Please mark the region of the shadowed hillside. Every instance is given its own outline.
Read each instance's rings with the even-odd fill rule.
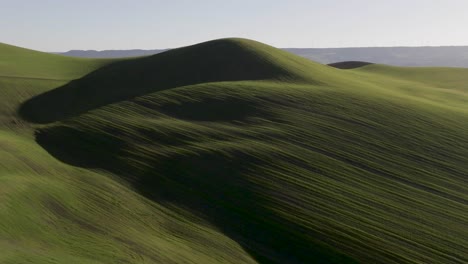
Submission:
[[[78,80],[73,81],[66,85],[39,96],[27,102],[20,110],[21,115],[28,120],[39,123],[49,123],[70,116],[76,115],[107,104],[162,90],[183,86],[201,83],[227,81],[256,80],[281,80],[319,82],[322,74],[316,80],[311,79],[307,71],[312,71],[319,65],[307,60],[254,41],[238,39],[228,39],[212,41],[184,48],[172,50],[152,56],[117,62],[104,67]]]
[[[345,259],[321,244],[331,245],[364,263],[401,263],[403,256],[416,260],[450,262],[467,259],[456,247],[468,236],[461,226],[466,216],[457,215],[467,204],[464,173],[468,169],[464,160],[468,138],[463,132],[467,127],[458,122],[463,114],[437,108],[431,110],[408,98],[402,103],[398,97],[390,98],[351,92],[357,87],[327,89],[304,85],[286,87],[280,83],[243,82],[239,83],[216,83],[183,87],[154,93],[128,101],[110,105],[68,121],[39,130],[37,142],[60,160],[89,168],[102,168],[121,176],[142,194],[155,201],[200,214],[245,248],[261,263],[345,263]],[[216,110],[218,117],[214,118],[211,106],[214,98],[221,102]],[[456,228],[460,236],[448,238],[445,233]],[[440,251],[453,250],[455,256],[448,258]],[[231,101],[241,113],[232,116]],[[410,230],[421,232],[421,236],[410,235]],[[412,240],[409,247],[399,239]],[[430,254],[424,247],[438,249]],[[457,138],[457,146],[451,143],[452,138]],[[351,231],[350,225],[361,231]]]
[[[40,264],[61,263],[234,263],[256,263],[251,256],[234,241],[201,219],[185,215],[144,198],[134,190],[104,171],[98,172],[67,165],[55,159],[34,141],[34,124],[27,123],[18,116],[16,112],[21,103],[37,95],[51,90],[65,84],[74,78],[79,78],[109,62],[108,60],[88,60],[68,58],[29,50],[7,45],[0,45],[0,196],[2,201],[0,207],[0,263],[36,263]]]

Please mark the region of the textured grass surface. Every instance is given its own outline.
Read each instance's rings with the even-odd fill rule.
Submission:
[[[137,195],[132,190],[104,175],[68,166],[56,161],[32,141],[4,132],[0,136],[0,155],[2,162],[0,173],[2,205],[0,209],[0,223],[1,245],[0,262],[5,263],[129,263],[172,263],[193,262],[216,263],[222,260],[228,263],[235,263],[239,260],[253,263],[237,245],[202,221],[195,218],[183,217],[160,206],[149,202]]]
[[[34,80],[22,93],[23,80],[0,79],[8,88],[1,121],[0,147],[2,184],[0,195],[6,201],[0,213],[0,242],[10,249],[1,257],[11,262],[41,261],[45,263],[68,260],[78,262],[179,262],[342,263],[356,260],[363,263],[463,263],[468,261],[468,187],[468,134],[466,85],[468,78],[462,69],[415,69],[370,65],[351,70],[341,70],[308,61],[259,43],[246,40],[231,39],[210,42],[149,57],[112,63],[72,83]],[[21,115],[26,119],[43,125],[27,124],[12,113],[24,99],[50,89],[21,106]]]
[[[237,244],[204,220],[189,214],[170,210],[146,199],[124,184],[105,172],[96,172],[67,165],[53,158],[33,140],[36,127],[22,120],[17,113],[19,105],[34,96],[63,85],[71,78],[79,78],[83,75],[110,61],[77,60],[33,52],[8,46],[6,50],[2,45],[0,50],[1,64],[6,65],[0,78],[0,236],[0,263],[205,263],[256,263],[253,259]],[[69,61],[59,66],[69,70],[54,69],[50,71],[40,72],[48,63],[54,64],[57,59]],[[41,58],[41,63],[33,61],[39,68],[26,66],[21,62],[35,59],[34,55]],[[13,72],[18,76],[5,76]],[[25,59],[17,60],[15,54]],[[41,74],[45,78],[35,78]]]

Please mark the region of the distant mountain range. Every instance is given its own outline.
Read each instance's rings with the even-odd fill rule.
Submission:
[[[362,61],[399,66],[435,66],[458,67],[464,67],[468,68],[468,46],[448,46],[444,47],[374,47],[352,48],[286,48],[285,50],[303,57],[322,63],[326,64],[345,61]],[[133,49],[135,50],[106,50],[102,51],[88,50],[72,50],[67,52],[59,53],[58,54],[75,57],[100,58],[108,58],[131,57],[144,56],[156,54],[167,50],[168,49],[145,50]]]
[[[334,48],[314,49],[310,48],[298,49],[284,49],[288,51],[306,58],[326,64],[345,61],[362,61],[381,64],[385,64],[399,66],[435,66],[458,67],[468,67],[468,46],[449,46],[445,47],[375,47],[353,48]]]
[[[91,50],[71,50],[66,52],[58,53],[57,54],[74,57],[95,58],[116,58],[131,57],[135,57],[153,55],[167,50],[168,49],[149,50],[133,49],[131,50],[105,50],[101,51]]]

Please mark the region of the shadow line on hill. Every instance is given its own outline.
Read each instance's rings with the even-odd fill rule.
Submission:
[[[255,189],[246,175],[259,172],[259,168],[267,163],[268,158],[262,158],[247,152],[233,151],[226,153],[207,151],[194,154],[176,154],[168,156],[151,157],[145,158],[131,155],[127,150],[130,146],[123,140],[105,133],[93,134],[63,126],[54,126],[36,131],[36,141],[52,155],[63,162],[79,167],[104,169],[118,175],[133,185],[138,192],[156,202],[190,209],[193,213],[201,216],[217,227],[226,235],[240,244],[258,263],[355,263],[352,260],[321,243],[316,235],[281,217],[268,208],[268,202]],[[138,166],[128,160],[141,160],[146,166]],[[164,140],[164,144],[176,144],[176,142]]]
[[[164,146],[181,151],[169,154],[152,156],[133,151],[132,141],[125,138],[118,129],[108,131],[88,129],[73,123],[61,123],[36,130],[36,142],[56,158],[68,164],[81,167],[107,170],[131,183],[139,193],[156,202],[190,209],[194,213],[204,217],[229,237],[236,241],[260,263],[354,263],[349,258],[322,244],[315,234],[280,216],[269,208],[268,201],[250,180],[260,169],[272,161],[267,157],[259,157],[253,153],[237,150],[202,150],[183,152],[185,141],[175,137],[153,137],[150,147]],[[24,119],[36,123],[49,123],[66,119],[109,104],[164,90],[195,84],[226,81],[277,80],[300,78],[272,61],[262,57],[239,41],[222,40],[203,43],[191,47],[172,50],[152,56],[121,61],[103,67],[78,80],[73,81],[61,87],[33,98],[22,105],[18,112]],[[186,102],[183,108],[172,104],[160,105],[154,112],[190,122],[245,122],[253,112],[259,111],[256,107],[245,102],[231,99],[223,102],[212,100],[194,103]],[[232,109],[220,116],[221,110],[227,107]]]
[[[29,122],[46,124],[72,117],[102,106],[130,99],[150,93],[178,87],[204,83],[230,81],[269,80],[287,80],[300,78],[277,63],[269,59],[249,46],[258,44],[249,44],[236,40],[215,40],[188,47],[170,50],[153,56],[123,60],[109,64],[98,69],[81,78],[28,100],[19,109],[20,116]],[[260,48],[273,49],[265,45],[261,44]]]

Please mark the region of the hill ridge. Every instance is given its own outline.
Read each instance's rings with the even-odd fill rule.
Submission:
[[[288,53],[262,43],[238,38],[230,38],[210,41],[164,52],[152,56],[118,61],[105,66],[63,86],[31,99],[22,106],[20,110],[21,115],[27,120],[39,123],[53,122],[68,116],[72,116],[101,106],[153,92],[190,85],[213,82],[266,80],[275,81],[289,81],[302,82],[316,85],[322,83],[324,78],[330,81],[337,76],[327,77],[332,74],[334,69]],[[316,78],[310,75],[317,70]]]

